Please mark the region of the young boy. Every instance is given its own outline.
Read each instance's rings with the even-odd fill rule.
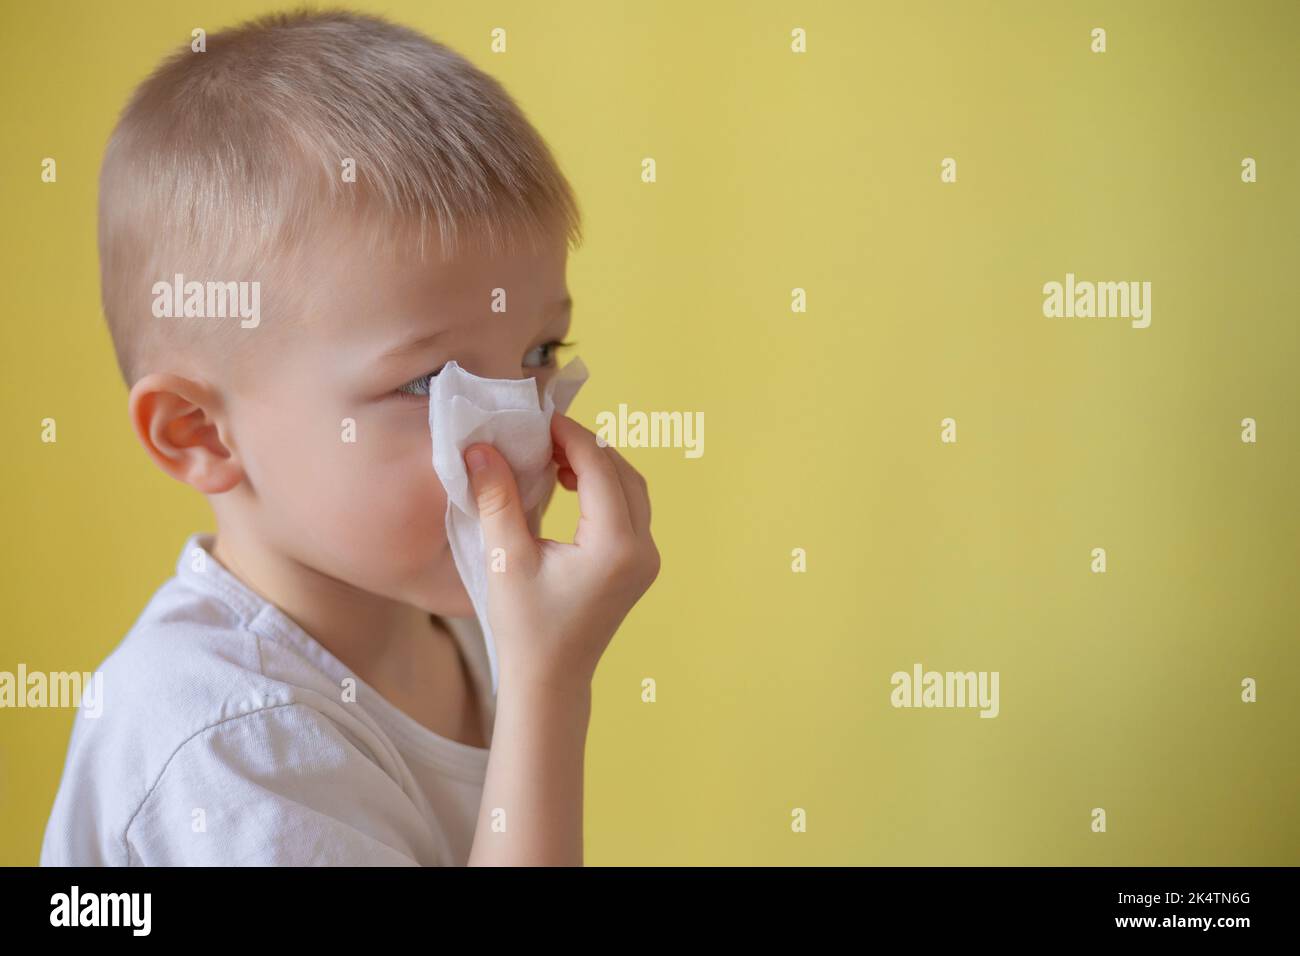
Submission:
[[[466,449],[487,554],[503,548],[506,570],[489,574],[488,610],[499,657],[499,688],[493,700],[482,634],[445,539],[446,495],[430,462],[429,379],[451,359],[481,377],[550,380],[569,321],[567,246],[580,236],[576,203],[546,146],[498,83],[443,46],[383,20],[344,13],[296,13],[248,23],[171,57],[137,90],[111,138],[101,176],[100,241],[103,299],[136,434],[156,465],[209,498],[218,531],[186,539],[175,570],[103,665],[103,715],[77,719],[41,854],[42,865],[582,864],[582,764],[594,667],[617,627],[659,572],[645,481],[622,456],[572,419],[556,413],[551,430],[559,483],[578,493],[581,516],[573,545],[537,538],[543,503],[526,515],[508,462],[488,444]],[[167,286],[219,282],[239,310],[168,301]]]

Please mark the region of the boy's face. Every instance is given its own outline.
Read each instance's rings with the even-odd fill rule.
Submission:
[[[475,252],[442,264],[433,254],[426,263],[365,254],[364,245],[343,239],[322,245],[303,280],[312,312],[296,327],[276,331],[254,363],[260,371],[252,387],[230,397],[231,434],[253,496],[253,513],[235,519],[255,521],[257,527],[241,529],[305,566],[363,590],[448,616],[472,616],[473,608],[454,565],[445,532],[446,494],[433,468],[428,419],[428,376],[453,358],[475,375],[493,378],[538,378],[539,393],[562,364],[554,345],[568,334],[567,246],[559,240],[539,254],[525,252],[491,258]],[[528,516],[536,534],[550,494]],[[506,312],[492,311],[495,289],[504,290]],[[260,329],[239,330],[237,334],[258,335]],[[276,291],[265,289],[264,302]]]

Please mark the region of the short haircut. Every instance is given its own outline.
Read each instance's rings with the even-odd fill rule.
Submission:
[[[558,238],[574,247],[582,242],[579,204],[548,147],[500,83],[448,48],[408,28],[371,16],[342,11],[301,11],[267,16],[206,37],[206,53],[186,46],[166,59],[135,91],[109,141],[100,177],[99,238],[103,307],[127,387],[172,355],[201,341],[209,351],[224,352],[217,335],[236,350],[259,336],[239,329],[239,321],[155,319],[150,302],[153,284],[184,272],[187,281],[232,281],[274,275],[279,290],[288,284],[288,256],[306,249],[324,221],[342,214],[358,218],[369,245],[411,239],[423,259],[431,236],[444,261],[471,247],[495,253]],[[267,309],[273,321],[292,322],[282,295],[283,314]],[[345,181],[347,160],[354,160],[355,182]]]

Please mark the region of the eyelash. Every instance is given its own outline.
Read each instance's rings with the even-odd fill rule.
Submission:
[[[398,394],[408,398],[423,399],[428,397],[431,380],[441,371],[441,366],[439,369],[416,378],[406,383],[397,389]],[[537,347],[537,349],[555,349],[576,346],[576,341],[551,340]],[[552,354],[552,360],[547,362],[543,367],[547,367],[554,364]]]

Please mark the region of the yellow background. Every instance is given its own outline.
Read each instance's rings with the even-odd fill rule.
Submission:
[[[1289,3],[528,2],[361,3],[447,43],[502,80],[551,144],[581,198],[588,242],[570,261],[578,349],[593,373],[571,412],[592,427],[601,409],[704,412],[705,455],[692,461],[679,449],[627,449],[650,483],[663,571],[601,662],[587,755],[586,850],[589,864],[1300,864],[1297,669],[1298,544],[1297,224],[1300,211],[1300,5]],[[0,325],[1,670],[92,670],[119,641],[174,564],[185,534],[212,526],[203,497],[157,472],[133,438],[99,305],[94,216],[98,162],[115,117],[135,84],[197,25],[211,31],[280,6],[257,2],[3,3],[0,42],[3,321]],[[0,710],[0,863],[33,865],[63,763],[73,711]],[[889,675],[920,662],[929,670],[999,670],[1001,714],[891,708]],[[1041,286],[1070,272],[1082,279],[1152,282],[1152,326],[1140,331],[1121,319],[1045,319]],[[562,494],[546,520],[548,537],[572,531],[577,507]],[[508,29],[508,54],[490,53],[490,29]],[[807,29],[808,53],[790,53],[791,28]],[[1090,573],[1092,548],[1107,548],[1109,572]],[[940,161],[957,158],[958,183],[940,183]],[[957,419],[958,443],[940,443],[940,420]],[[40,442],[42,418],[58,420],[58,444]],[[58,159],[57,184],[39,181],[44,156]],[[1257,678],[1259,702],[1241,703],[1240,681]],[[1239,440],[1246,416],[1259,421],[1258,444]],[[1259,182],[1240,182],[1245,156],[1258,160]],[[807,314],[791,313],[792,288],[807,289]],[[1107,809],[1108,832],[1091,832],[1091,808]],[[1108,52],[1089,51],[1095,26],[1108,30]],[[642,678],[658,681],[658,702],[641,703]],[[657,159],[657,183],[639,180],[645,156]],[[807,549],[807,573],[791,573],[793,548]],[[807,833],[791,832],[795,807],[808,811]]]

